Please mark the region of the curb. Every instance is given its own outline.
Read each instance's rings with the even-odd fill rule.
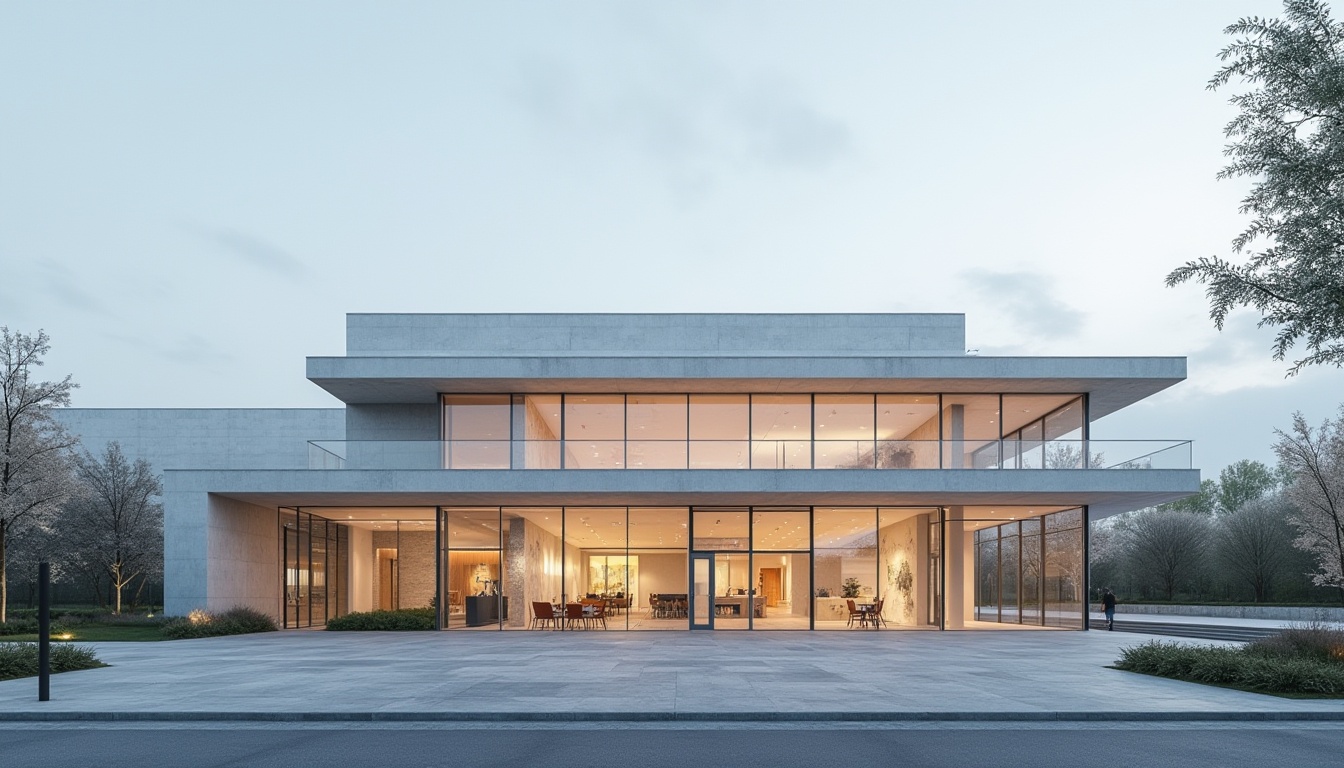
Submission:
[[[1344,722],[1344,710],[1288,712],[1235,711],[1151,712],[1063,711],[1019,712],[619,712],[92,712],[70,711],[46,712],[0,712],[0,722],[285,722],[304,723],[327,722],[389,723],[412,722],[832,722],[1267,722]]]

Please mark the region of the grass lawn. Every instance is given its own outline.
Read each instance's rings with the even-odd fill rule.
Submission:
[[[78,641],[85,642],[130,641],[137,642],[166,640],[158,626],[109,626],[90,625],[76,627],[68,631],[69,637],[65,637],[65,633],[52,632],[52,642]],[[36,634],[0,637],[0,641],[35,642],[39,639]]]

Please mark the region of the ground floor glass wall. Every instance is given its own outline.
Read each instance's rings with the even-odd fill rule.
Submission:
[[[312,626],[349,611],[426,609],[444,629],[468,631],[537,629],[683,630],[692,625],[728,630],[903,628],[1083,627],[1084,513],[1080,508],[779,506],[738,507],[484,506],[480,507],[322,508],[281,511],[284,546],[285,627]],[[691,575],[701,565],[704,579]]]
[[[1069,509],[1040,516],[1006,522],[978,521],[987,524],[973,531],[975,575],[974,620],[1010,624],[1081,628],[1084,622],[1085,568],[1083,529],[1085,516],[1082,509]]]
[[[348,572],[349,542],[348,529],[323,517],[295,510],[281,510],[280,518],[283,555],[283,625],[287,628],[295,628],[324,625],[327,620],[348,613]]]

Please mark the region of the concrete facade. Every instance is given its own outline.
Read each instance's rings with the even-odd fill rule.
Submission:
[[[1199,473],[1194,468],[997,471],[981,469],[719,469],[609,470],[443,469],[442,393],[983,393],[1081,396],[1089,422],[1177,383],[1186,375],[1184,358],[990,358],[965,355],[964,317],[956,314],[706,315],[481,314],[429,315],[349,314],[346,356],[308,358],[308,378],[346,403],[339,409],[68,409],[60,418],[92,450],[115,438],[130,456],[146,458],[165,474],[165,591],[168,613],[245,604],[278,616],[284,607],[281,508],[543,505],[796,505],[927,506],[956,511],[971,504],[1081,506],[1094,518],[1186,496],[1198,489]],[[372,552],[386,535],[352,528],[349,607],[358,611],[379,604],[378,567]],[[882,545],[911,558],[928,558],[927,546],[906,534]],[[418,578],[402,581],[402,590],[421,605],[429,587]],[[969,587],[952,578],[944,597],[969,600]],[[346,453],[325,465],[333,456],[309,443],[341,442]],[[928,616],[923,591],[904,615]],[[959,556],[944,564],[969,574],[972,564]],[[799,579],[788,602],[808,596]],[[375,455],[377,463],[360,465],[353,457]]]

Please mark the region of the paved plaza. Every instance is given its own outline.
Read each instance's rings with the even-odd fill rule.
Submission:
[[[321,719],[378,720],[415,719],[660,720],[924,719],[971,720],[1141,719],[1344,719],[1344,701],[1294,700],[1107,670],[1123,648],[1152,638],[1132,633],[1055,631],[762,633],[468,632],[446,633],[341,633],[302,631],[171,642],[94,644],[109,668],[53,675],[51,702],[37,703],[35,678],[0,682],[0,719]]]

